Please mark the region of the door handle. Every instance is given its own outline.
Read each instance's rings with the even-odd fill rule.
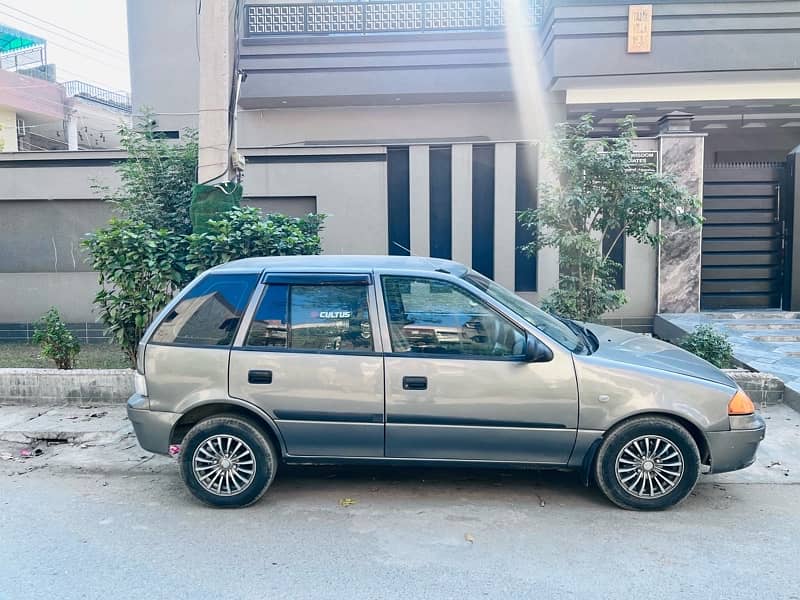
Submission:
[[[248,373],[248,383],[253,384],[272,384],[272,371],[268,370],[249,370]]]
[[[427,378],[419,376],[405,376],[402,381],[402,385],[404,390],[423,390],[427,389]]]

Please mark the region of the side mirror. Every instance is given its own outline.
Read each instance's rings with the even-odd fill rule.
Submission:
[[[526,362],[550,362],[553,358],[553,353],[548,347],[536,338],[530,335],[526,335],[525,352],[524,357]]]

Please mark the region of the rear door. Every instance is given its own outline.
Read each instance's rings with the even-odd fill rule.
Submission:
[[[267,274],[249,327],[239,335],[231,352],[229,386],[231,396],[253,402],[272,416],[281,432],[289,454],[295,456],[381,457],[384,449],[384,401],[382,348],[373,334],[376,308],[371,274]]]
[[[576,438],[578,418],[577,386],[571,354],[562,348],[552,347],[554,358],[551,362],[531,363],[524,361],[525,331],[455,281],[440,278],[396,276],[387,274],[380,277],[388,347],[385,360],[386,384],[386,457],[521,462],[559,465],[567,462]]]

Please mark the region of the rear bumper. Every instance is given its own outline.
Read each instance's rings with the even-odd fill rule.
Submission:
[[[752,464],[755,460],[758,447],[765,436],[766,424],[758,414],[738,417],[731,417],[731,430],[719,432],[706,432],[711,458],[711,473],[722,473],[742,469]]]
[[[153,411],[148,408],[149,400],[135,393],[128,401],[127,406],[128,417],[132,424],[140,446],[145,450],[158,454],[168,454],[172,430],[175,424],[182,415],[178,413],[159,411]]]

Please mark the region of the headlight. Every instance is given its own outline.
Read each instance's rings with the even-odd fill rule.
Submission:
[[[148,397],[148,393],[147,386],[145,376],[137,372],[134,376],[134,387],[135,393],[140,395],[144,397]]]
[[[737,416],[742,415],[749,415],[755,413],[755,407],[752,401],[743,390],[739,389],[730,400],[728,406],[728,414]]]

